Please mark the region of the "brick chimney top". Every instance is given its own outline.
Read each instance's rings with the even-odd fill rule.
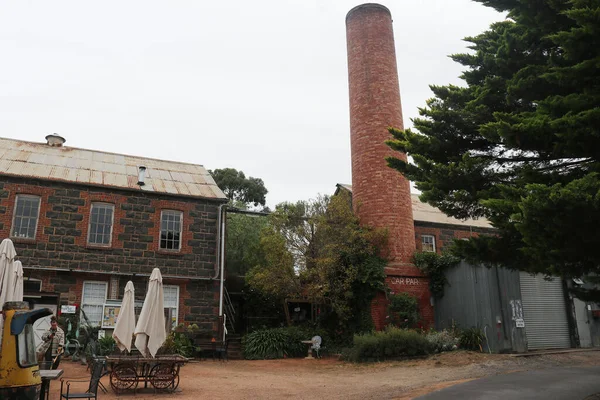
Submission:
[[[391,16],[391,14],[390,10],[386,7],[380,4],[374,3],[366,3],[357,6],[353,8],[347,13],[346,18],[346,22],[350,18],[352,14],[360,10],[369,9],[379,9],[384,11]]]

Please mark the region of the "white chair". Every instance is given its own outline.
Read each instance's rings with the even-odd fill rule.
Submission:
[[[313,336],[311,340],[313,344],[312,344],[311,348],[316,354],[317,358],[321,358],[320,353],[322,338],[319,336]]]

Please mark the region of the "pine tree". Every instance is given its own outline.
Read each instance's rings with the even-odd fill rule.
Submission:
[[[414,130],[401,131],[389,128],[394,138],[387,143],[393,148],[408,153],[415,162],[408,164],[397,158],[389,158],[387,163],[413,181],[422,192],[421,199],[458,218],[487,217],[498,230],[498,236],[486,236],[456,244],[460,253],[472,261],[567,277],[579,277],[600,273],[600,108],[600,3],[596,0],[475,0],[487,6],[509,14],[506,20],[495,24],[478,36],[466,38],[473,52],[453,55],[452,59],[466,67],[461,77],[467,86],[431,86],[434,96],[420,112],[421,117],[414,120]]]

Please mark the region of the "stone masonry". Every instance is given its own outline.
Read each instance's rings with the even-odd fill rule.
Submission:
[[[217,226],[219,202],[193,198],[179,197],[54,182],[5,177],[0,177],[0,235],[5,238],[10,236],[16,194],[36,195],[41,197],[40,210],[35,240],[13,238],[17,253],[25,268],[25,275],[42,281],[42,291],[59,292],[62,304],[73,304],[81,302],[81,290],[84,280],[104,281],[109,283],[111,274],[119,276],[119,299],[127,280],[132,280],[136,288],[136,298],[143,300],[148,277],[154,267],[160,268],[165,284],[177,284],[180,288],[179,303],[179,322],[199,323],[201,329],[216,329],[218,314],[218,281],[197,279],[214,277],[217,271]],[[115,204],[111,247],[94,246],[87,243],[90,209],[92,201]],[[163,209],[183,211],[183,222],[181,251],[159,250],[160,215]]]

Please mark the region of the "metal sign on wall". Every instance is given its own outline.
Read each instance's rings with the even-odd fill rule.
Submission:
[[[74,305],[62,305],[61,308],[61,314],[72,314],[76,313],[76,306]]]

